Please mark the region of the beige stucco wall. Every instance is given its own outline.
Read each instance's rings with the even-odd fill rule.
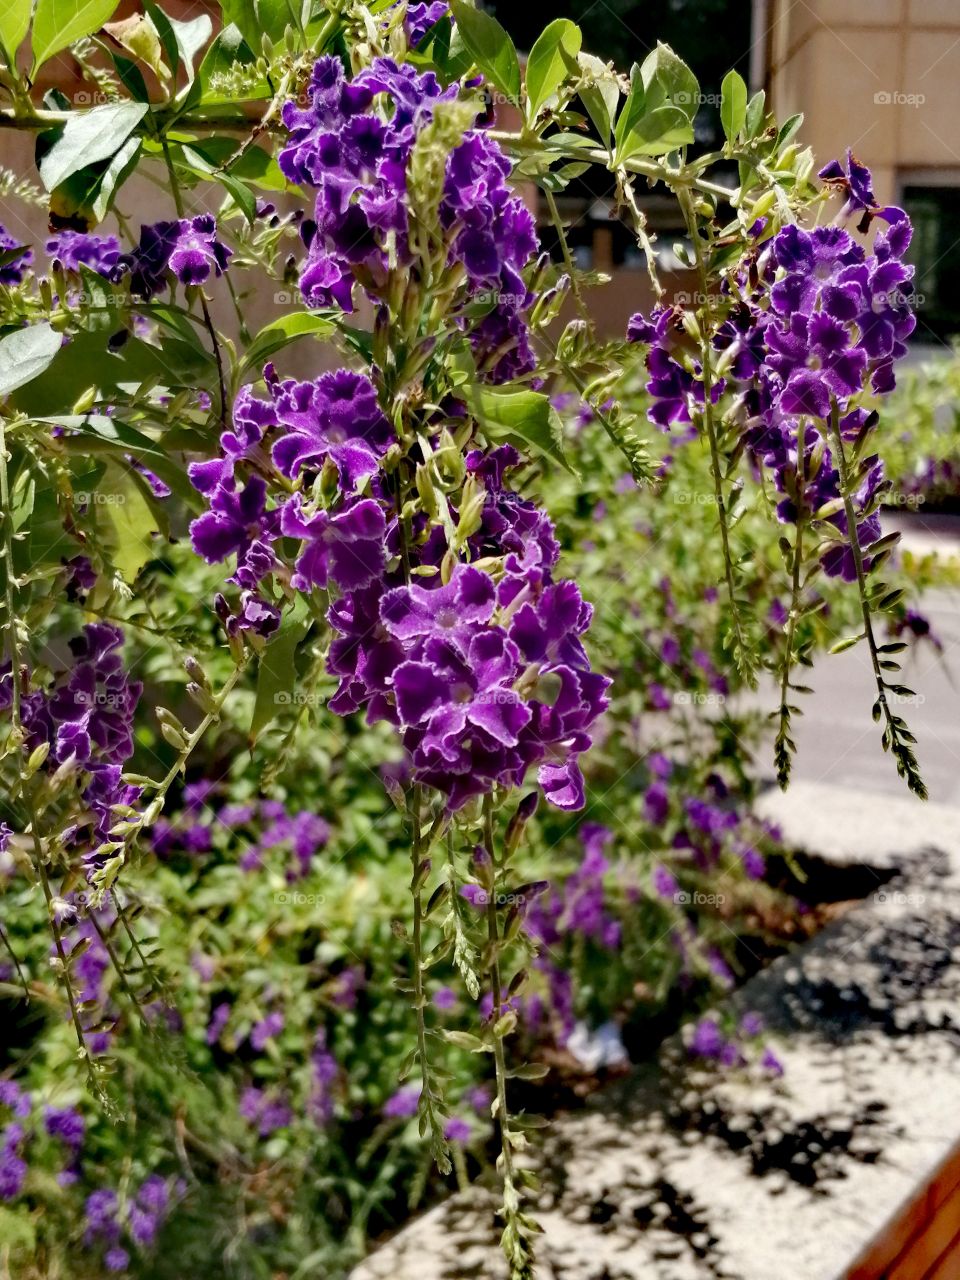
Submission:
[[[764,29],[754,34],[766,42],[767,88],[779,118],[801,110],[805,117],[803,137],[822,161],[841,155],[848,145],[873,171],[879,201],[895,201],[904,178],[919,170],[936,170],[936,180],[945,184],[960,183],[960,0],[769,0]]]

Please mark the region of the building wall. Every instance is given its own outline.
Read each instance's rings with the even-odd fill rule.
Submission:
[[[780,119],[800,110],[806,116],[802,136],[822,161],[841,155],[847,146],[873,170],[877,196],[881,204],[898,200],[903,184],[920,171],[935,171],[936,181],[943,185],[960,184],[960,0],[769,0],[757,6],[760,28],[754,38],[765,42],[768,90],[771,103]]]

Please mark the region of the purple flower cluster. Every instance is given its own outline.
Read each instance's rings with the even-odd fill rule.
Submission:
[[[260,1137],[267,1137],[278,1130],[290,1126],[293,1121],[293,1112],[285,1092],[273,1089],[262,1089],[256,1086],[247,1086],[241,1097],[239,1107],[240,1115],[255,1127]]]
[[[122,781],[121,768],[133,752],[133,718],[142,688],[141,682],[129,680],[119,652],[124,640],[120,629],[107,623],[90,623],[70,644],[75,664],[60,674],[49,689],[21,690],[20,713],[28,750],[49,746],[46,768],[71,765],[84,776],[83,798],[94,819],[97,833],[101,837],[114,821],[110,806],[120,803],[130,804],[140,792]],[[0,712],[10,710],[13,700],[12,674],[8,666],[0,671]]]
[[[87,1248],[102,1247],[103,1263],[108,1272],[126,1271],[130,1264],[129,1242],[141,1250],[148,1250],[155,1244],[157,1233],[169,1214],[175,1199],[182,1197],[186,1189],[182,1180],[166,1178],[152,1173],[144,1180],[136,1191],[127,1198],[122,1207],[116,1192],[109,1188],[101,1188],[91,1193],[86,1200],[83,1242]]]
[[[184,805],[182,813],[176,820],[160,818],[151,831],[153,848],[157,856],[165,858],[179,851],[191,854],[205,854],[214,849],[214,836],[217,831],[242,833],[245,845],[238,864],[245,871],[256,871],[266,866],[270,855],[278,851],[291,855],[285,872],[287,881],[292,883],[308,875],[314,858],[326,844],[330,835],[329,822],[307,809],[290,813],[282,801],[266,800],[245,805],[225,804],[218,807],[210,803],[214,785],[202,780],[184,787]]]
[[[343,715],[366,706],[369,720],[387,719],[401,730],[417,779],[447,793],[452,809],[497,784],[517,785],[535,764],[546,795],[561,809],[583,804],[583,780],[575,758],[590,745],[589,729],[606,705],[607,679],[591,671],[581,640],[592,615],[574,582],[551,579],[559,547],[547,516],[505,488],[504,473],[520,461],[512,446],[468,455],[465,466],[488,499],[468,548],[472,557],[500,558],[498,574],[458,562],[446,578],[437,571],[445,549],[432,530],[418,550],[421,564],[433,574],[412,584],[404,583],[397,522],[392,504],[384,500],[378,467],[392,437],[369,378],[341,369],[310,382],[280,381],[268,366],[269,402],[244,393],[236,401],[233,428],[221,436],[222,456],[190,466],[191,481],[207,498],[210,509],[190,526],[194,550],[211,563],[235,554],[237,566],[230,579],[241,588],[240,609],[227,624],[270,634],[280,615],[264,582],[279,565],[283,537],[300,543],[290,581],[301,592],[319,588],[338,592],[327,613],[336,636],[329,650],[328,669],[341,678],[330,708]],[[322,507],[299,490],[272,507],[261,469],[272,464],[286,478],[305,487],[318,474],[329,477],[338,495],[334,504]]]
[[[761,1069],[775,1076],[783,1076],[783,1067],[773,1050],[767,1045],[757,1056],[754,1045],[763,1032],[763,1021],[759,1014],[747,1011],[734,1032],[730,1034],[725,1033],[716,1017],[708,1015],[698,1020],[688,1038],[687,1047],[691,1055],[714,1061],[719,1065],[730,1068],[747,1066],[747,1050],[753,1051],[750,1055],[758,1062]]]
[[[142,227],[139,243],[132,251],[120,255],[108,273],[98,266],[93,268],[117,282],[129,273],[131,293],[148,301],[167,286],[172,273],[182,285],[198,285],[207,281],[212,275],[219,276],[226,270],[231,252],[218,237],[216,220],[212,214],[201,214],[194,217],[148,224]],[[101,262],[105,251],[100,241]]]
[[[120,262],[121,246],[116,236],[104,236],[67,230],[54,235],[46,243],[46,252],[50,258],[58,260],[65,270],[77,272],[82,265],[107,278],[113,278]]]
[[[435,238],[438,229],[414,227],[407,192],[407,168],[419,133],[431,122],[439,104],[456,99],[459,86],[442,89],[435,76],[381,57],[348,82],[339,59],[326,55],[315,64],[306,107],[288,102],[282,116],[291,141],[280,153],[279,164],[289,180],[317,189],[314,219],[303,224],[302,232],[308,251],[299,285],[310,305],[353,310],[353,288],[357,281],[375,299],[383,298],[394,260],[407,270],[414,264],[414,244],[423,232]],[[533,370],[534,360],[522,312],[534,301],[520,274],[538,251],[534,218],[507,183],[511,165],[495,142],[474,128],[450,154],[438,213],[449,265],[463,267],[471,295],[489,297],[490,309],[470,332],[473,346],[489,377],[499,382]],[[432,24],[445,6],[423,6],[413,21]],[[393,107],[388,119],[379,108],[385,95]]]
[[[717,405],[728,390],[733,400],[724,411],[740,422],[751,453],[768,469],[783,497],[777,512],[782,521],[796,520],[796,479],[802,475],[803,502],[811,513],[840,497],[840,473],[823,439],[832,414],[837,414],[844,439],[853,439],[868,419],[860,397],[892,391],[894,363],[906,353],[906,340],[916,325],[909,298],[913,269],[903,261],[912,233],[909,219],[899,207],[877,208],[868,171],[849,155],[846,169],[834,161],[819,176],[842,189],[847,198],[844,213],[862,212],[861,230],[874,219],[881,223],[869,252],[838,224],[807,229],[788,224],[752,253],[750,268],[729,284],[727,315],[712,339],[716,373],[710,396]],[[705,392],[700,356],[684,326],[682,309],[659,307],[647,319],[638,313],[630,322],[627,338],[649,344],[647,389],[653,398],[648,417],[663,428],[692,423],[704,406]],[[859,542],[866,547],[880,535],[876,511],[884,485],[882,465],[875,463],[854,498]],[[853,579],[855,563],[848,548],[836,547],[823,556],[827,574]],[[845,514],[823,517],[847,533]]]
[[[9,1116],[0,1133],[0,1199],[11,1200],[21,1193],[29,1167],[23,1157],[23,1150],[27,1135],[23,1123],[31,1116],[32,1102],[30,1095],[26,1093],[12,1080],[0,1080],[0,1107]]]

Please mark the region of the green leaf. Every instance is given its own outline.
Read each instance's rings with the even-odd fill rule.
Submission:
[[[548,396],[534,391],[506,391],[475,385],[467,390],[478,421],[485,435],[492,441],[508,441],[528,451],[532,450],[548,457],[573,473],[564,455],[562,423]]]
[[[121,463],[109,462],[96,492],[96,512],[105,518],[112,563],[127,583],[132,585],[143,567],[155,554],[154,534],[158,531],[158,521],[144,495],[134,478]]]
[[[117,6],[118,0],[38,0],[32,34],[34,71],[56,53],[66,48],[74,42],[97,31],[112,15]]]
[[[180,51],[174,32],[172,19],[152,0],[144,0],[144,12],[152,22],[161,43],[173,76],[175,77],[179,68]]]
[[[760,89],[750,100],[746,108],[745,130],[746,136],[752,139],[762,130],[765,114],[765,92]]]
[[[205,105],[228,104],[234,100],[228,87],[215,88],[214,83],[219,80],[226,81],[237,63],[244,67],[250,67],[256,62],[256,58],[236,25],[232,24],[220,31],[205,53],[193,84],[189,86],[187,94],[179,105],[181,109],[187,109],[198,103]],[[248,99],[270,97],[271,91],[265,78],[243,91]]]
[[[804,117],[802,113],[796,113],[788,118],[779,129],[774,149],[778,152],[789,143],[799,130],[803,123]]]
[[[94,164],[72,175],[53,192],[50,199],[50,214],[73,227],[92,226],[102,221],[111,208],[116,193],[135,167],[142,145],[140,137],[131,136],[109,161]]]
[[[253,0],[221,0],[221,9],[225,27],[232,24],[241,33],[249,48],[255,52],[260,50],[262,42],[262,32],[259,28]]]
[[[264,32],[276,43],[283,40],[287,26],[299,33],[301,26],[299,5],[292,0],[254,0],[255,8],[259,29]]]
[[[636,154],[661,155],[676,148],[693,142],[694,134],[690,120],[682,109],[672,105],[659,107],[641,116],[618,143],[617,162],[622,163]]]
[[[579,60],[582,70],[591,77],[591,82],[581,87],[579,96],[604,144],[609,144],[620,96],[620,87],[616,74],[599,59],[590,54],[580,53]]]
[[[616,157],[619,162],[626,140],[642,119],[645,109],[645,90],[639,68],[635,65],[631,74],[630,89],[616,122],[614,133],[616,145]]]
[[[220,183],[228,192],[251,225],[254,221],[256,210],[256,198],[246,185],[233,171],[222,171],[212,164],[199,152],[192,147],[180,144],[177,149],[181,162],[195,173],[216,182]]]
[[[188,85],[193,81],[195,73],[194,62],[197,55],[209,41],[213,31],[211,19],[207,14],[202,14],[190,21],[182,21],[172,18],[167,19],[172,28],[181,63],[185,69]]]
[[[47,191],[52,191],[72,175],[93,164],[110,159],[117,153],[149,109],[145,103],[122,102],[110,103],[80,112],[70,118],[41,161],[39,167],[41,178]]]
[[[291,705],[296,679],[295,655],[311,624],[309,608],[303,598],[298,598],[296,604],[284,617],[277,633],[266,646],[260,656],[255,703],[249,733],[251,746],[260,734],[274,719],[281,707]]]
[[[4,396],[36,378],[48,368],[61,348],[62,338],[49,324],[42,323],[17,330],[0,339],[0,396]]]
[[[336,327],[332,312],[295,312],[282,316],[261,329],[248,347],[241,366],[242,372],[254,368],[261,369],[265,360],[295,340],[305,336],[325,337],[334,332]]]
[[[667,105],[679,108],[692,123],[699,109],[701,98],[698,80],[686,63],[667,45],[659,43],[643,62],[640,72],[646,95],[646,108],[652,110]]]
[[[575,59],[581,47],[582,37],[579,27],[568,19],[558,18],[547,26],[535,42],[528,57],[526,67],[527,113],[529,120],[534,119],[542,106],[555,92],[569,73],[570,60]]]
[[[107,349],[107,335],[102,332],[82,332],[77,334],[55,354],[49,377],[37,378],[16,392],[14,399],[16,406],[33,417],[70,412],[80,396],[93,386],[106,396],[152,377],[168,389],[216,388],[215,370],[211,356],[198,347],[165,336],[162,350],[131,335],[115,353]]]
[[[135,62],[115,51],[111,51],[114,63],[121,80],[132,97],[139,102],[149,102],[149,93],[142,72]]]
[[[32,0],[5,0],[0,8],[0,45],[5,53],[8,66],[13,64],[16,52],[26,35],[29,28],[32,8]]]
[[[286,178],[274,157],[261,147],[250,147],[240,158],[232,163],[229,168],[230,174],[247,182],[261,190],[302,194],[301,189]],[[196,139],[190,143],[191,149],[199,154],[214,168],[221,166],[236,153],[240,144],[237,138],[222,135]]]
[[[721,88],[721,103],[720,114],[725,136],[732,143],[744,128],[748,95],[746,85],[739,73],[732,69],[724,77]]]
[[[149,468],[194,510],[201,511],[206,504],[190,483],[183,466],[172,460],[164,450],[162,441],[155,441],[137,429],[113,417],[92,414],[88,415],[62,415],[37,419],[66,429],[68,433],[63,440],[68,451],[75,448],[86,456],[100,452],[132,456]]]
[[[451,0],[451,9],[464,46],[484,75],[514,103],[519,103],[521,82],[520,66],[516,49],[509,35],[494,17],[475,8],[465,0]]]

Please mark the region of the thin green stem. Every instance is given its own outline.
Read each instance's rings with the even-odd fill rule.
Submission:
[[[578,310],[586,323],[592,326],[592,319],[584,299],[580,285],[577,270],[570,250],[562,220],[558,209],[553,191],[548,186],[543,189],[553,225],[557,233],[565,266],[571,281],[571,285]]]
[[[799,611],[803,557],[803,538],[806,514],[805,491],[805,440],[806,420],[801,417],[798,426],[796,486],[796,531],[793,555],[791,590],[791,604],[786,633],[780,684],[779,728],[775,746],[775,759],[779,786],[786,790],[790,772],[790,753],[794,746],[789,736],[789,725],[790,713],[787,700],[792,657]]]
[[[533,1257],[521,1212],[519,1190],[514,1162],[507,1096],[507,1070],[504,1046],[505,1032],[500,1025],[503,1014],[503,992],[500,954],[502,945],[497,910],[496,878],[497,864],[495,857],[492,798],[488,792],[483,802],[484,841],[493,869],[493,886],[488,893],[486,908],[487,940],[492,1001],[491,1026],[497,1097],[496,1118],[500,1142],[500,1167],[503,1189],[502,1215],[504,1228],[501,1245],[510,1266],[511,1280],[527,1280],[532,1275]]]
[[[702,297],[699,344],[704,402],[701,416],[708,441],[723,554],[725,581],[735,639],[735,656],[741,672],[751,685],[755,684],[754,663],[744,632],[737,596],[729,531],[729,522],[724,492],[720,450],[713,410],[712,317],[710,306],[710,284],[693,202],[689,190],[677,192],[692,245]]]

